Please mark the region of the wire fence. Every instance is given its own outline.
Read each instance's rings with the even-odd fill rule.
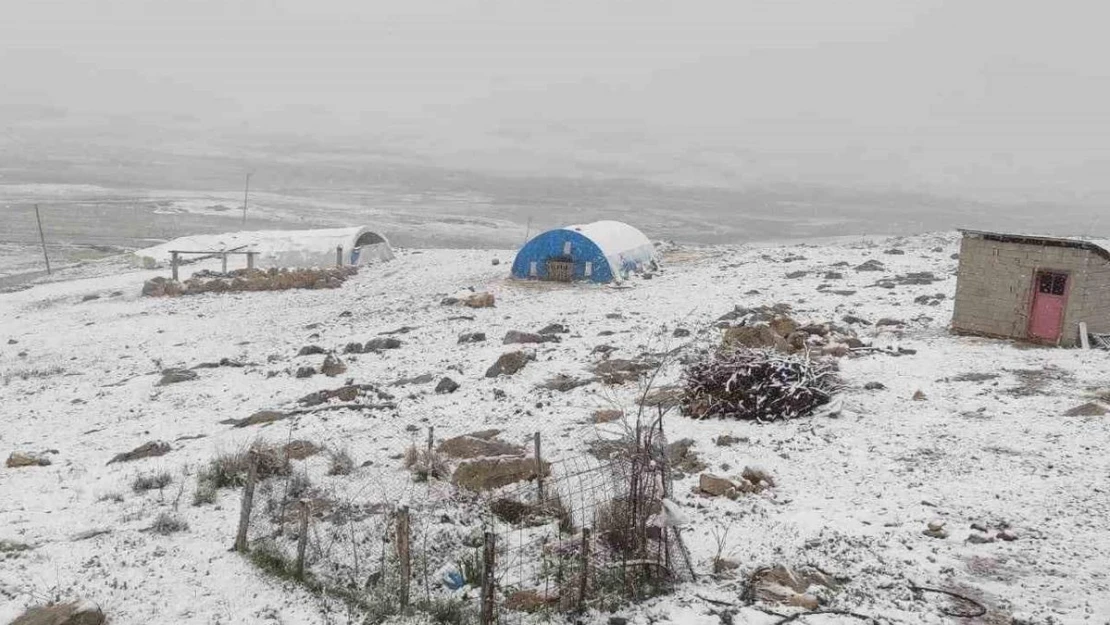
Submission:
[[[317,485],[303,469],[294,468],[290,460],[312,450],[298,449],[297,440],[280,447],[256,447],[247,453],[248,473],[243,489],[243,505],[236,545],[260,569],[276,577],[303,583],[320,600],[347,612],[349,622],[381,622],[395,615],[422,611],[438,621],[487,625],[546,622],[589,610],[614,610],[624,603],[668,592],[675,583],[692,579],[692,569],[677,526],[667,508],[671,485],[663,438],[655,428],[635,431],[613,445],[605,457],[580,456],[552,462],[542,459],[538,433],[534,453],[465,460],[456,466],[453,481],[432,436],[411,446],[399,463],[409,470],[387,467],[370,476]],[[489,468],[487,487],[472,489],[455,484],[464,465],[471,472]]]

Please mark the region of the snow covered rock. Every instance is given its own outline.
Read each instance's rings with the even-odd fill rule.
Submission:
[[[474,491],[485,491],[499,488],[522,481],[534,479],[536,475],[536,462],[533,458],[517,457],[502,457],[498,458],[480,458],[463,462],[456,469],[452,477],[452,483],[459,487]],[[550,465],[544,461],[542,470],[545,476],[550,474]]]
[[[167,443],[160,441],[150,441],[128,452],[121,453],[112,458],[107,464],[111,464],[121,462],[129,462],[141,459],[163,456],[171,451],[171,446]]]
[[[197,379],[198,375],[193,370],[178,368],[171,368],[162,371],[162,377],[158,383],[159,387]]]
[[[529,361],[534,360],[534,355],[521,351],[515,351],[506,353],[499,357],[497,361],[487,370],[486,377],[493,378],[503,375],[514,375],[524,368]]]
[[[449,457],[459,459],[471,459],[485,457],[514,456],[522,456],[526,453],[523,447],[497,439],[498,430],[488,430],[464,435],[442,441],[438,447],[439,452]]]
[[[106,621],[105,616],[98,606],[86,601],[75,602],[32,608],[14,620],[10,625],[103,625]]]
[[[48,466],[52,464],[50,458],[44,453],[16,452],[12,452],[5,463],[8,468],[19,468],[35,466]]]
[[[462,301],[463,305],[472,308],[491,308],[495,306],[495,298],[492,293],[484,292],[472,294]]]

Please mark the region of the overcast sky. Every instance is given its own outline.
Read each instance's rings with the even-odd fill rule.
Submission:
[[[282,124],[330,125],[358,135],[404,126],[454,150],[483,149],[483,138],[500,131],[540,132],[557,142],[561,133],[573,138],[567,150],[604,136],[609,151],[627,135],[629,152],[652,148],[657,158],[708,150],[742,154],[741,164],[772,178],[985,193],[1007,189],[1043,193],[1110,193],[1110,38],[1105,36],[1110,4],[1096,0],[758,0],[1,0],[0,62],[6,78],[0,94],[12,103],[49,103],[74,112],[188,109],[217,125],[244,118],[266,120],[284,111]]]

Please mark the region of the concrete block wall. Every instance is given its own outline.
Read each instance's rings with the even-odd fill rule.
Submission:
[[[1030,309],[1034,292],[1034,277],[1038,270],[1053,270],[1069,273],[1069,297],[1060,341],[1062,345],[1074,345],[1078,337],[1078,323],[1085,320],[1092,332],[1110,332],[1101,328],[1110,327],[1110,262],[1095,253],[1077,248],[994,241],[966,234],[962,240],[952,327],[954,331],[1027,339]]]

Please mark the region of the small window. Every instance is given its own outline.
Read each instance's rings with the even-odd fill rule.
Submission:
[[[1044,272],[1039,275],[1039,280],[1038,289],[1040,293],[1061,296],[1065,295],[1067,280],[1067,274]]]
[[[571,255],[572,247],[572,245],[570,241],[565,241],[567,242],[564,242],[563,250],[563,254],[567,256]]]
[[[531,261],[530,266],[530,271],[529,275],[534,277],[538,276],[538,263],[535,261]]]
[[[592,262],[586,262],[584,266],[584,274],[587,278],[592,276]]]

